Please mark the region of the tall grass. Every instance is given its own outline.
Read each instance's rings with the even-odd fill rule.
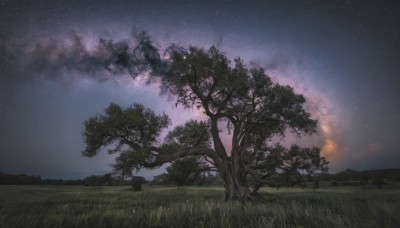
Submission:
[[[0,186],[0,227],[364,227],[395,227],[400,224],[399,214],[400,208],[400,190],[369,190],[335,189],[319,190],[314,194],[311,190],[291,189],[263,189],[262,194],[267,198],[267,204],[258,203],[243,205],[236,203],[227,203],[223,201],[223,192],[221,188],[188,188],[179,190],[172,188],[145,187],[142,192],[134,192],[128,187],[81,187],[61,186],[57,187],[49,186]]]

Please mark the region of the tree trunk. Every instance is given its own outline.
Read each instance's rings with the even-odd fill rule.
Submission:
[[[242,167],[240,158],[239,157],[240,147],[237,146],[238,141],[236,140],[232,144],[231,157],[227,156],[226,150],[221,140],[219,135],[218,124],[218,119],[214,118],[211,118],[212,122],[211,127],[211,132],[213,139],[214,144],[214,148],[219,159],[214,160],[216,166],[217,166],[221,176],[224,182],[225,192],[225,201],[238,201],[244,203],[252,200],[252,194],[247,185],[246,184],[246,179],[244,167]],[[233,138],[237,137],[237,129],[235,126],[235,132]]]
[[[252,201],[253,197],[251,192],[246,184],[245,178],[243,174],[239,172],[239,170],[231,166],[233,165],[227,165],[227,167],[220,172],[222,178],[224,182],[225,192],[225,200],[228,201],[238,201],[241,203],[245,203],[249,201]]]

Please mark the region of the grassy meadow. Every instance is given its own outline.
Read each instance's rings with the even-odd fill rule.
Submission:
[[[260,190],[267,200],[267,204],[259,203],[244,205],[236,203],[228,203],[223,201],[223,187],[188,187],[178,190],[174,187],[143,186],[143,192],[133,192],[129,186],[92,187],[74,186],[14,186],[0,185],[0,227],[4,228],[11,227],[363,227],[400,227],[400,189],[396,188],[376,189],[365,189],[353,187],[329,187],[318,189],[314,194],[312,189],[284,188],[278,189],[266,188]]]

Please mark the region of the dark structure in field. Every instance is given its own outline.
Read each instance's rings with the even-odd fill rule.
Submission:
[[[132,186],[134,191],[141,191],[142,189],[142,184],[147,182],[146,181],[145,178],[141,176],[133,176],[131,180]]]

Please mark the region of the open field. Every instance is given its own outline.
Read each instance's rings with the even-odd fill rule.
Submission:
[[[179,190],[173,187],[165,187],[145,186],[142,192],[133,192],[129,186],[115,187],[48,186],[0,186],[0,227],[152,227],[364,227],[398,227],[400,223],[400,189],[367,189],[338,187],[334,188],[319,189],[314,194],[311,189],[283,188],[279,190],[268,188],[260,190],[267,200],[267,204],[253,204],[243,206],[237,203],[227,203],[223,201],[223,187],[189,187]]]

